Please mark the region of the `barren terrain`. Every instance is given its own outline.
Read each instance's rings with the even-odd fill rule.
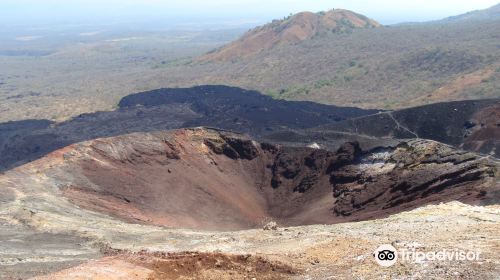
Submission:
[[[178,241],[168,243],[169,249],[211,251],[218,249],[220,253],[210,254],[190,253],[172,254],[165,256],[154,254],[125,252],[98,260],[93,260],[76,267],[35,279],[91,278],[96,279],[292,279],[397,279],[405,278],[418,279],[496,279],[500,273],[498,227],[500,213],[498,207],[481,207],[452,202],[451,203],[429,206],[383,219],[365,222],[286,228],[280,228],[276,231],[251,230],[231,233],[216,233],[178,234],[166,231],[162,234],[166,237],[174,235]],[[419,263],[403,262],[389,268],[380,267],[373,259],[373,251],[381,244],[392,244],[397,248],[416,248],[426,251],[451,250],[458,249],[482,252],[479,261],[470,262],[466,261],[458,262],[451,261],[437,262],[424,261]],[[136,248],[149,248],[159,250],[150,244],[140,244]],[[241,261],[233,260],[244,259],[245,269],[240,268]],[[264,259],[262,266],[255,263],[260,259]],[[194,242],[198,242],[196,248],[189,244]],[[267,268],[274,265],[274,269]]]
[[[498,163],[471,153],[459,152],[448,146],[427,140],[404,141],[394,146],[364,150],[350,142],[336,151],[307,148],[291,148],[259,143],[240,135],[198,128],[146,134],[134,134],[79,143],[54,152],[41,159],[5,172],[0,178],[1,195],[0,216],[4,228],[10,230],[0,261],[3,277],[22,278],[54,272],[42,279],[82,278],[107,279],[218,279],[322,279],[330,277],[344,279],[351,277],[388,279],[401,277],[428,278],[494,278],[498,273],[498,225],[500,214],[497,204],[499,199]],[[372,253],[379,244],[392,243],[396,248],[413,247],[428,250],[448,249],[481,250],[481,259],[473,262],[417,263],[400,263],[390,268],[381,268],[373,260]],[[36,240],[44,250],[39,257],[16,239]],[[278,222],[278,229],[263,231],[260,227],[272,219]],[[66,245],[49,245],[56,240],[68,240]],[[303,224],[332,224],[307,226]]]

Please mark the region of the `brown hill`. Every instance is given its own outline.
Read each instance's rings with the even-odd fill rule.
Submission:
[[[325,12],[314,13],[310,12],[302,12],[288,17],[282,20],[275,20],[270,23],[251,30],[238,40],[210,53],[203,57],[203,59],[210,60],[228,60],[251,55],[264,50],[270,49],[277,45],[287,45],[297,43],[311,38],[329,33],[339,33],[348,32],[356,28],[373,28],[382,26],[379,23],[362,15],[346,10],[336,9]]]
[[[243,50],[242,46],[247,43],[251,33],[241,39],[186,65],[166,68],[155,79],[180,87],[185,87],[195,84],[223,84],[258,90],[277,99],[314,101],[321,103],[366,108],[401,109],[438,102],[478,99],[495,98],[500,88],[500,52],[497,46],[498,23],[494,21],[480,22],[466,22],[459,24],[434,24],[411,26],[396,26],[373,28],[356,28],[349,32],[328,32],[297,43],[275,44],[269,49],[245,55],[237,52]],[[260,42],[257,46],[265,48]]]

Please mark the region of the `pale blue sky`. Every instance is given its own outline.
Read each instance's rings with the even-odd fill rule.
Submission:
[[[471,10],[482,9],[495,5],[500,0],[415,0],[411,1],[399,0],[249,0],[97,0],[0,0],[0,20],[21,23],[29,21],[74,20],[72,21],[91,20],[103,21],[107,19],[122,20],[129,19],[133,20],[161,18],[167,20],[171,18],[180,21],[225,20],[259,21],[264,22],[293,13],[306,10],[314,12],[334,8],[340,8],[349,9],[375,19],[384,24],[391,24],[400,22],[433,20],[463,13]]]

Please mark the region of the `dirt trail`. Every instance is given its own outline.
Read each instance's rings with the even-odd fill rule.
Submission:
[[[386,114],[394,121],[397,127],[397,129],[402,129],[408,132],[417,138],[417,139],[420,138],[417,134],[409,129],[405,126],[401,125],[399,121],[395,118],[394,117],[391,112],[387,112]]]

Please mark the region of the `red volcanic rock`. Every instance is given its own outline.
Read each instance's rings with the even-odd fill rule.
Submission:
[[[279,261],[272,261],[260,256],[223,254],[219,253],[203,253],[193,252],[171,253],[150,253],[142,251],[137,253],[121,252],[119,254],[88,262],[84,264],[41,277],[37,277],[38,280],[69,279],[104,279],[109,280],[118,279],[217,279],[223,275],[231,276],[225,279],[285,279],[299,274],[300,270]]]
[[[234,230],[260,227],[271,219],[284,226],[323,223],[330,223],[377,218],[427,204],[456,200],[477,204],[498,201],[498,187],[495,180],[497,165],[471,153],[458,151],[437,142],[422,140],[409,141],[396,146],[363,151],[357,143],[347,143],[336,151],[298,147],[290,147],[256,142],[241,135],[200,128],[151,133],[138,133],[74,144],[41,160],[51,166],[57,161],[60,172],[53,170],[47,173],[59,186],[64,196],[80,207],[103,213],[131,222],[171,227],[216,230]]]

